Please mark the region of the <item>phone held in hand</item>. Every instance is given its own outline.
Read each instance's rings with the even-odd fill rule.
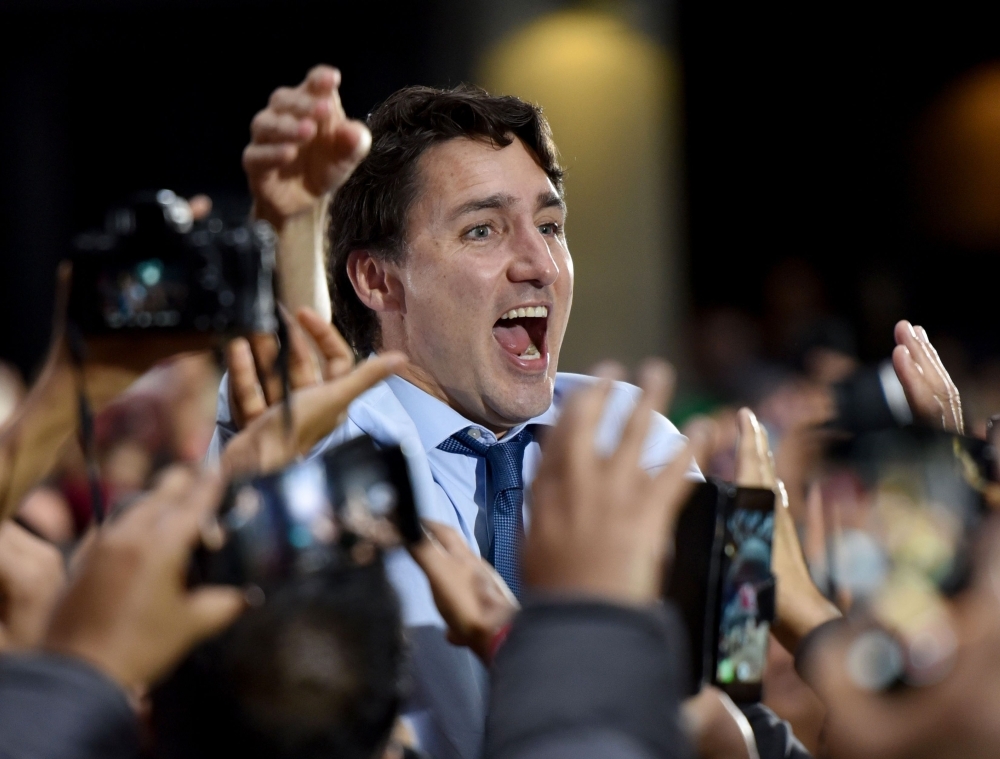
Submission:
[[[379,552],[421,540],[422,534],[404,452],[399,446],[379,448],[369,436],[361,436],[329,450],[323,456],[295,463],[277,473],[234,481],[229,487],[217,519],[223,535],[214,551],[202,546],[194,555],[190,575],[191,584],[210,583],[256,586],[266,591],[292,577],[313,574],[352,563],[367,563],[377,557]]]
[[[775,584],[771,569],[774,517],[774,493],[769,489],[741,488],[715,480],[698,484],[680,516],[676,532],[676,552],[666,594],[679,608],[687,630],[691,649],[691,669],[687,692],[693,694],[708,682],[728,693],[735,701],[748,702],[760,699],[771,622],[774,616]]]

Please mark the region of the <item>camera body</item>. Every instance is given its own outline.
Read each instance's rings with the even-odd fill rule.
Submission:
[[[111,210],[104,231],[80,235],[74,242],[72,287],[68,317],[85,335],[131,334],[155,332],[244,334],[254,332],[273,332],[277,326],[274,286],[275,236],[269,224],[263,221],[228,228],[216,216],[196,222],[186,201],[167,190],[138,195],[131,204]]]

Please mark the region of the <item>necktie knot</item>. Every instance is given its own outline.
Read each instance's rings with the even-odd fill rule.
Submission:
[[[456,433],[438,446],[443,451],[481,457],[486,461],[487,491],[490,495],[489,518],[493,533],[490,555],[490,561],[515,595],[520,597],[520,546],[523,536],[523,479],[522,475],[524,451],[533,437],[529,426],[510,438],[491,445],[483,442],[478,428],[470,427]]]

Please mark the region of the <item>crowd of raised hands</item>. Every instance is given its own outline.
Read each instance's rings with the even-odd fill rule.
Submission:
[[[126,349],[112,340],[90,340],[82,368],[71,360],[64,328],[67,270],[62,268],[52,343],[45,366],[0,433],[0,652],[73,658],[95,669],[127,694],[139,720],[143,698],[195,645],[227,628],[252,603],[238,587],[187,587],[186,574],[192,552],[210,532],[225,482],[233,477],[272,472],[303,456],[344,420],[352,400],[406,364],[406,356],[388,352],[360,361],[331,324],[322,255],[323,204],[365,156],[371,139],[363,123],[347,119],[338,99],[339,72],[319,66],[296,88],[280,88],[252,123],[252,141],[243,156],[258,216],[271,222],[280,235],[289,333],[290,425],[277,370],[278,341],[271,334],[235,338],[225,348],[231,433],[216,468],[191,463],[162,468],[136,501],[101,525],[90,525],[73,545],[56,546],[13,518],[26,495],[51,472],[66,441],[78,433],[77,391],[82,386],[97,413],[156,364],[207,348],[203,343],[154,336]],[[957,633],[949,673],[939,681],[904,693],[867,691],[849,677],[844,662],[856,629],[840,619],[846,605],[818,590],[806,556],[823,495],[810,486],[811,449],[830,411],[823,397],[797,411],[773,454],[765,427],[748,407],[737,411],[734,440],[714,419],[694,420],[685,430],[690,441],[669,466],[650,474],[639,463],[653,413],[668,411],[673,375],[663,363],[651,362],[635,378],[642,392],[613,452],[600,453],[594,441],[611,384],[603,378],[573,396],[543,443],[543,458],[532,489],[531,523],[523,549],[523,577],[532,599],[596,604],[643,613],[661,609],[664,579],[671,570],[674,525],[693,484],[688,473],[692,459],[707,473],[720,456],[732,458],[732,479],[739,485],[773,489],[776,497],[772,569],[777,579],[775,650],[796,656],[797,684],[823,731],[800,736],[809,747],[843,757],[984,756],[1000,748],[992,688],[1000,679],[1000,562],[992,523],[983,533],[972,584],[947,607]],[[469,648],[494,671],[497,714],[532,693],[533,677],[559,677],[559,672],[535,673],[504,664],[509,638],[516,648],[519,619],[539,608],[522,608],[495,570],[446,525],[424,522],[425,539],[408,549],[427,578],[452,643]],[[790,729],[771,715],[739,710],[722,692],[708,686],[693,699],[649,705],[682,726],[698,756],[806,755]],[[904,321],[896,326],[892,362],[916,421],[957,434],[964,431],[960,396],[925,331]],[[487,754],[517,757],[517,743],[492,714]],[[0,708],[0,754],[21,755],[4,732],[13,729]],[[777,717],[796,718],[773,698]],[[608,703],[609,713],[638,706]],[[577,715],[579,726],[603,716]]]
[[[256,367],[274,353],[273,338],[234,341],[228,348],[231,387],[243,427],[224,450],[220,472],[187,465],[161,470],[151,491],[120,516],[89,530],[67,556],[8,517],[0,527],[0,646],[6,651],[44,651],[75,657],[96,668],[137,698],[173,667],[195,644],[227,627],[247,606],[242,591],[231,587],[186,588],[185,569],[219,503],[226,477],[277,470],[305,452],[342,421],[352,400],[401,366],[406,357],[386,354],[356,364],[341,337],[311,310],[302,308],[293,339],[292,426],[285,426],[279,392]],[[532,522],[523,553],[525,584],[542,597],[589,599],[636,609],[660,604],[664,571],[671,561],[673,525],[693,483],[685,475],[692,459],[707,461],[715,438],[708,425],[692,424],[689,444],[667,468],[652,476],[639,465],[642,445],[653,411],[666,410],[672,375],[663,364],[650,363],[637,380],[643,391],[616,450],[606,457],[593,444],[611,382],[603,380],[574,396],[544,443],[544,459],[534,484]],[[920,736],[954,740],[957,730],[974,740],[964,709],[989,710],[976,698],[994,664],[992,640],[1000,631],[993,576],[996,551],[985,550],[982,560],[988,569],[954,610],[971,637],[960,642],[955,668],[945,681],[905,697],[864,692],[845,674],[842,658],[850,630],[834,630],[800,669],[822,705],[825,738],[831,748],[846,745],[846,756],[945,755],[926,751]],[[409,550],[428,578],[451,642],[469,647],[487,664],[521,609],[495,570],[447,526],[426,521],[426,539]],[[775,489],[777,496],[773,565],[778,591],[774,636],[791,653],[809,634],[841,613],[813,584],[765,431],[750,409],[739,410],[735,479],[738,484]],[[76,427],[76,409],[39,401],[73,386],[72,369],[64,362],[58,333],[47,368],[2,433],[3,481],[9,512],[33,481],[44,477],[51,441],[72,435]],[[954,431],[961,423],[959,397],[924,332],[901,322],[894,359],[916,416]],[[721,692],[708,688],[680,706],[695,747],[703,756],[753,756],[756,748],[747,720]],[[143,367],[100,364],[96,358],[84,370],[97,398],[109,398]],[[169,360],[172,345],[153,358]]]

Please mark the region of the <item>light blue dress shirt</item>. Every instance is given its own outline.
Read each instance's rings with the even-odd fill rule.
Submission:
[[[472,549],[485,557],[491,540],[485,495],[485,462],[479,458],[442,451],[437,447],[451,435],[475,424],[450,407],[402,378],[393,376],[379,383],[355,400],[348,409],[347,420],[320,442],[309,454],[310,459],[332,447],[365,433],[382,445],[400,444],[408,454],[418,510],[423,518],[435,520],[460,531]],[[405,625],[445,625],[434,604],[429,586],[421,570],[403,550],[388,557],[388,571],[401,599]],[[637,387],[617,381],[613,386],[596,441],[599,450],[612,451],[640,393]],[[665,416],[657,414],[650,428],[641,461],[646,470],[655,471],[673,459],[686,440]],[[506,433],[512,436],[528,425],[554,425],[567,395],[595,380],[591,377],[559,372],[556,377],[553,402],[545,412]],[[235,433],[228,405],[228,383],[223,379],[218,400],[217,427],[208,458],[216,459],[222,448]],[[530,530],[531,486],[542,452],[536,440],[525,449],[523,468],[524,494],[524,525]],[[497,441],[493,432],[479,426],[482,441],[489,445]],[[703,479],[696,466],[692,463],[691,477]]]
[[[347,420],[320,442],[309,454],[311,458],[342,442],[366,433],[381,445],[401,445],[407,454],[417,507],[423,518],[441,522],[460,532],[475,552],[488,556],[490,535],[485,493],[485,460],[440,450],[437,446],[454,433],[475,425],[452,408],[399,377],[390,377],[357,398],[348,409]],[[413,653],[415,693],[403,712],[416,733],[421,749],[438,759],[473,759],[481,753],[486,709],[486,672],[471,653],[446,644],[442,632],[445,625],[436,608],[427,578],[405,550],[397,550],[385,557],[387,573],[398,594]],[[596,440],[597,449],[607,452],[613,450],[640,394],[639,388],[618,382],[612,388]],[[672,460],[686,441],[670,421],[658,413],[651,425],[642,455],[642,466],[653,472]],[[560,372],[556,377],[553,403],[545,412],[508,432],[514,435],[527,425],[554,425],[569,393],[594,381],[591,377]],[[236,432],[230,420],[226,377],[222,379],[217,412],[217,427],[208,456],[217,460],[223,446]],[[542,453],[538,441],[526,446],[523,463],[525,529],[530,529],[531,486]],[[495,434],[479,426],[480,439],[487,444],[496,443]],[[701,481],[702,477],[694,463],[689,475]]]

